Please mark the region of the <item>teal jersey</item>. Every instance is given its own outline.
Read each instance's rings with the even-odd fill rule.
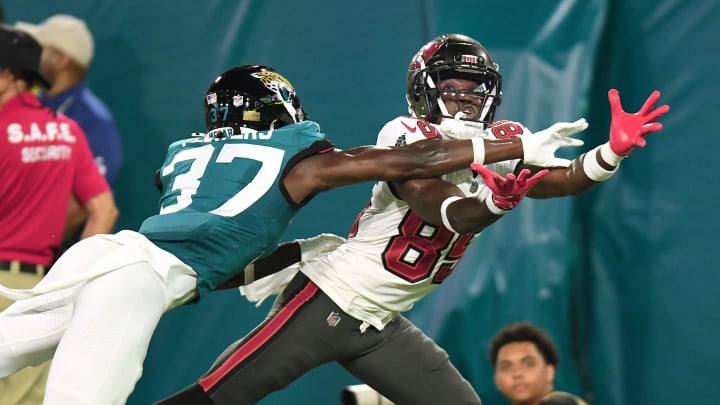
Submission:
[[[246,132],[223,138],[203,136],[178,141],[170,145],[167,156],[159,172],[163,190],[158,214],[145,220],[139,231],[159,247],[173,254],[194,269],[198,275],[198,293],[200,297],[239,273],[252,261],[273,251],[300,206],[292,202],[282,184],[285,173],[298,161],[308,156],[330,150],[335,146],[320,132],[317,122],[304,121],[271,131]]]

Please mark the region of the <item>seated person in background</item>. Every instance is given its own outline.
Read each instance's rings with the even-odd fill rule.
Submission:
[[[507,326],[501,329],[492,340],[489,349],[489,360],[495,370],[494,382],[498,390],[514,405],[586,405],[585,401],[574,395],[554,390],[554,383],[555,371],[560,359],[555,346],[543,330],[527,322],[519,322]]]
[[[489,359],[495,370],[494,382],[499,391],[514,405],[586,405],[585,401],[574,395],[564,392],[554,390],[554,378],[559,359],[556,348],[553,343],[543,330],[527,322],[519,322],[503,327],[493,339],[490,346]],[[366,384],[346,386],[341,393],[341,405],[392,405],[395,404],[367,385]]]

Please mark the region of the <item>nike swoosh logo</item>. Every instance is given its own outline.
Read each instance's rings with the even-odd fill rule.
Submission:
[[[401,121],[401,122],[410,133],[415,133],[417,129],[418,128],[414,126],[412,127],[408,126],[405,122]]]

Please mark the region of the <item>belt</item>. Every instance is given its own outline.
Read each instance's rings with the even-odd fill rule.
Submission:
[[[46,269],[44,265],[26,263],[15,260],[9,261],[0,260],[0,271],[5,271],[13,273],[28,273],[43,276],[46,274]]]

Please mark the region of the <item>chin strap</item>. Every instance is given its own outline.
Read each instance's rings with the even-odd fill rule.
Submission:
[[[295,107],[293,106],[291,102],[285,101],[283,99],[282,103],[290,115],[293,120],[293,122],[297,123],[298,122],[297,111]]]

